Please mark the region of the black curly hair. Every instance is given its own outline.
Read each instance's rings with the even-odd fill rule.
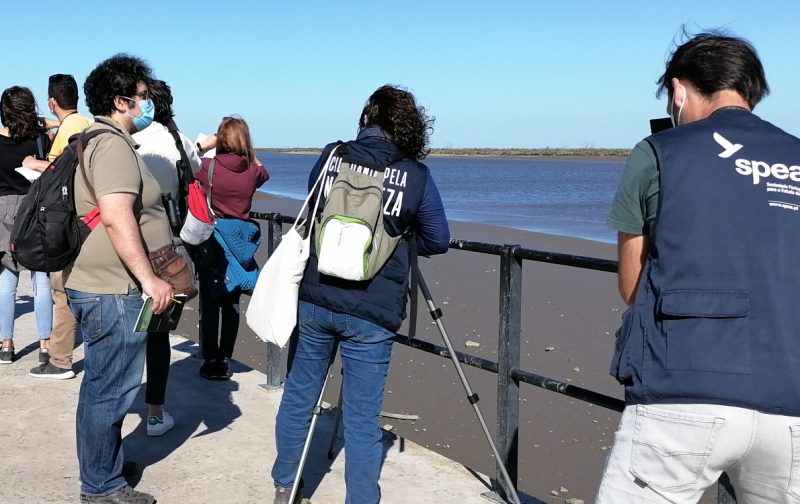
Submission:
[[[372,93],[363,109],[360,117],[359,126],[363,128],[371,126],[377,126],[383,129],[397,147],[409,156],[415,159],[422,159],[429,154],[429,136],[433,129],[434,117],[428,117],[425,108],[417,104],[413,95],[408,91],[393,85],[384,85]]]
[[[164,80],[155,79],[150,82],[148,87],[149,95],[153,102],[155,110],[154,120],[167,127],[174,116],[172,107],[173,99],[170,86]]]
[[[121,53],[105,60],[95,67],[86,79],[83,87],[87,105],[91,113],[96,116],[110,116],[115,110],[114,101],[115,97],[120,96],[132,98],[136,92],[138,83],[143,82],[149,86],[152,79],[152,69],[143,59]]]
[[[45,128],[40,119],[33,94],[27,87],[14,86],[4,90],[0,99],[0,122],[9,129],[10,137],[16,142],[20,142],[33,139],[45,132]]]

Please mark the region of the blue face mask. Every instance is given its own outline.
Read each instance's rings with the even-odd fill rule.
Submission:
[[[132,119],[134,127],[137,132],[146,129],[153,121],[155,108],[152,100],[148,99],[138,102],[141,112],[140,116],[134,116],[129,113],[128,114]]]

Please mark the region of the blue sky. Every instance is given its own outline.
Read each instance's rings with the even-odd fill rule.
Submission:
[[[142,0],[130,3],[90,0],[69,3],[41,0],[34,3],[15,1],[3,5],[4,54],[0,59],[0,88],[22,84],[32,89],[45,113],[47,77],[53,73],[73,73],[80,85],[96,63],[120,51],[146,58],[158,76],[172,85],[177,123],[192,138],[199,132],[213,132],[222,116],[237,113],[249,121],[256,145],[266,147],[319,146],[336,139],[350,139],[355,133],[359,112],[370,92],[386,82],[406,86],[437,119],[431,141],[433,147],[631,147],[648,133],[648,118],[665,115],[665,99],[655,99],[655,83],[683,23],[694,31],[720,26],[750,40],[760,53],[772,91],[755,112],[795,135],[800,135],[800,39],[795,28],[800,16],[800,1],[784,0],[558,1],[511,0],[500,2],[460,0],[348,1],[220,1]]]

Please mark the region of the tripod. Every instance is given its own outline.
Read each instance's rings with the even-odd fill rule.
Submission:
[[[514,504],[521,504],[519,497],[514,489],[515,487],[501,458],[478,405],[479,397],[472,389],[464,373],[441,319],[443,315],[442,310],[436,306],[424,278],[415,261],[412,265],[412,286],[416,282],[427,304],[431,316],[441,335],[467,396],[467,400],[471,404],[489,444],[504,481],[509,491],[509,497]],[[328,453],[328,458],[333,458],[333,448],[337,435],[341,412],[341,403],[342,392],[340,389],[339,404],[337,408],[332,439]],[[415,320],[412,318],[410,336],[414,333]],[[412,304],[415,308],[414,298],[416,293],[412,291]],[[415,319],[416,314],[415,310],[412,315]]]

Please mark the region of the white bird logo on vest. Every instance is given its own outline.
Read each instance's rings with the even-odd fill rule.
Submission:
[[[722,158],[729,158],[744,146],[741,144],[736,144],[731,142],[725,138],[720,134],[718,132],[714,132],[713,135],[714,140],[725,150],[717,155]]]

